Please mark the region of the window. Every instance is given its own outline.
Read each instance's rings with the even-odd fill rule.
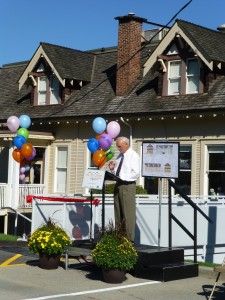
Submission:
[[[190,58],[185,61],[179,60],[174,60],[168,61],[168,95],[181,95],[188,94],[199,93],[200,81],[200,65],[197,59],[195,58]],[[166,86],[165,89],[166,91]]]
[[[168,91],[169,95],[175,95],[180,94],[181,80],[181,61],[171,61],[169,64],[169,70],[168,83],[169,81]]]
[[[37,95],[37,99],[35,99],[35,103],[37,103],[37,105],[44,105],[55,104],[59,104],[61,103],[60,92],[60,85],[58,80],[56,76],[51,74],[50,79],[46,76],[41,76],[36,78],[38,78]]]
[[[192,150],[191,146],[188,146],[180,145],[180,151],[179,155],[180,163],[179,176],[176,180],[175,178],[175,183],[185,194],[190,195],[191,193],[191,162]]]
[[[187,62],[187,77],[186,90],[187,94],[192,93],[198,93],[199,89],[200,70],[200,67],[198,62],[197,59],[188,59]]]
[[[67,176],[67,166],[68,148],[66,147],[57,147],[57,152],[56,171],[56,191],[65,193],[66,192]]]
[[[38,77],[38,104],[40,105],[44,105],[46,104],[47,94],[47,77],[45,76],[40,76],[42,77]]]
[[[50,92],[51,90],[50,97],[50,104],[58,104],[59,102],[59,82],[55,75],[51,75],[50,80]]]
[[[26,168],[25,177],[25,183],[28,184],[44,184],[45,182],[45,177],[44,179],[45,171],[44,167],[45,163],[45,153],[46,149],[41,147],[35,147],[36,153],[36,154],[33,160],[29,162],[25,163],[25,170]]]
[[[216,145],[214,146],[208,146],[208,168],[207,172],[208,176],[208,194],[211,194],[213,189],[215,193],[220,195],[224,195],[225,189],[225,145]]]

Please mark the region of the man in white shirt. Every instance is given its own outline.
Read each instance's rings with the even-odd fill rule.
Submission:
[[[134,243],[135,230],[136,218],[136,181],[140,175],[140,159],[138,154],[133,150],[129,146],[129,139],[125,137],[119,137],[116,141],[116,145],[120,152],[119,156],[117,157],[116,162],[111,161],[108,166],[111,172],[112,172],[122,180],[116,182],[114,193],[114,205],[115,225],[118,226],[123,222],[125,222],[128,238]]]

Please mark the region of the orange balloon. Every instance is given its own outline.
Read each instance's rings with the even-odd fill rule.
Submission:
[[[95,165],[100,168],[103,167],[107,160],[105,152],[102,150],[98,150],[94,152],[92,159]]]
[[[23,154],[22,154],[20,149],[16,148],[17,149],[14,149],[12,153],[13,159],[19,163],[24,159],[24,158]]]
[[[21,152],[25,158],[28,158],[32,155],[33,151],[33,147],[30,143],[27,143],[23,144],[21,148]]]
[[[105,131],[99,134],[97,134],[95,138],[98,140],[99,140],[102,135],[107,133]]]

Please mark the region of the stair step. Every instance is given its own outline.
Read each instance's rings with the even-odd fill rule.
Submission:
[[[142,278],[154,280],[166,282],[166,281],[177,280],[186,278],[197,277],[199,273],[198,267],[197,263],[178,262],[180,263],[170,263],[147,266],[141,265],[142,264],[137,264],[134,271],[134,275],[139,278]]]
[[[138,255],[138,263],[142,264],[146,266],[157,265],[159,264],[180,263],[184,261],[184,249],[180,248],[173,248],[159,247],[161,248],[155,247],[145,247],[142,245],[138,248],[136,248]]]

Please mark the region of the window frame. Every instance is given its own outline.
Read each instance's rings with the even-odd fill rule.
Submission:
[[[65,193],[67,192],[68,178],[68,169],[69,153],[69,149],[68,145],[58,145],[56,146],[55,155],[55,189],[54,187],[55,192],[60,193]],[[59,150],[63,148],[64,149],[66,149],[66,166],[60,166],[58,165],[59,161]],[[59,183],[58,185],[59,179],[59,172],[62,172],[60,171],[65,171],[65,180],[64,185],[65,189],[63,190],[59,189]],[[62,163],[62,160],[61,161]]]
[[[180,95],[181,91],[181,87],[182,71],[182,61],[180,60],[171,60],[169,61],[168,62],[168,95]],[[178,76],[172,77],[171,74],[171,65],[176,63],[179,63],[180,67],[180,74]],[[171,93],[171,81],[174,80],[178,80],[179,82],[178,87],[179,85],[178,92]]]
[[[34,88],[34,102],[33,102],[35,106],[52,105],[58,105],[62,104],[62,88],[60,84],[60,82],[57,78],[55,74],[52,73],[48,75],[46,73],[42,72],[40,73],[35,73],[35,75],[31,74],[35,77],[35,80],[37,84]],[[40,102],[40,96],[39,98],[40,90],[40,79],[42,78],[46,78],[45,102]],[[52,82],[53,75],[55,79],[56,78],[57,85],[57,89],[55,89],[52,85],[53,80]],[[57,96],[55,97],[54,98],[57,99],[57,103],[54,101],[53,100],[53,91],[57,91]],[[44,95],[44,90],[42,92]]]
[[[187,58],[186,63],[186,94],[197,94],[199,93],[200,81],[200,65],[197,59],[198,58]],[[198,80],[198,86],[197,91],[192,91],[194,92],[189,91],[188,93],[189,82],[188,78],[197,78]],[[196,74],[188,74],[188,70],[189,64],[190,61],[194,61],[198,64],[199,68],[198,69],[198,73]]]

